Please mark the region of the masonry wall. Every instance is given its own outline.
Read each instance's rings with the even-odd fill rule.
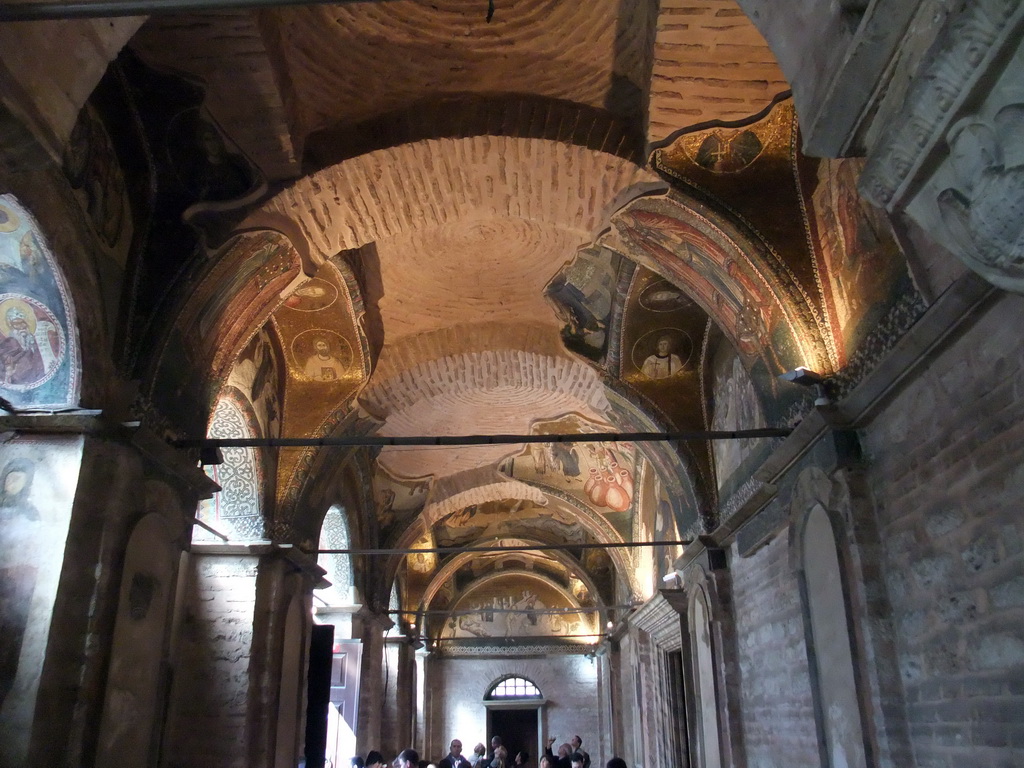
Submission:
[[[546,658],[427,658],[426,681],[428,719],[426,756],[431,759],[443,757],[452,738],[461,738],[467,755],[478,741],[488,744],[492,734],[487,729],[487,710],[483,703],[484,697],[492,685],[504,676],[513,675],[527,678],[538,686],[546,700],[538,719],[540,742],[549,737],[556,737],[555,748],[575,734],[580,735],[594,765],[603,765],[611,755],[600,754],[598,690],[598,666],[596,660],[579,655],[553,655]],[[536,766],[539,752],[530,748],[530,766]]]
[[[784,532],[747,557],[740,557],[735,546],[730,551],[740,678],[743,736],[749,768],[773,768],[777,766],[818,766],[819,758],[801,604],[797,578],[789,560],[789,544]]]
[[[174,658],[172,692],[168,715],[167,740],[163,750],[168,768],[242,768],[248,764],[246,752],[246,718],[255,598],[255,588],[258,558],[251,556],[193,556],[190,562],[191,570],[185,592],[178,648]]]
[[[874,497],[884,548],[884,571],[896,626],[897,655],[905,694],[909,734],[917,765],[923,766],[971,765],[975,768],[1024,764],[1024,518],[1021,513],[1024,485],[1024,350],[1020,337],[1020,319],[1024,314],[1024,298],[1003,296],[965,335],[935,358],[890,404],[864,436]]]

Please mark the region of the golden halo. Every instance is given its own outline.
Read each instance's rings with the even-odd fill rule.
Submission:
[[[0,204],[0,233],[7,233],[15,231],[20,225],[20,219],[14,210],[6,205]]]
[[[34,334],[36,329],[36,316],[34,311],[28,303],[18,298],[9,298],[0,303],[0,331],[5,336],[11,336],[11,330],[7,315],[10,310],[16,308],[22,312],[28,325],[30,333]]]

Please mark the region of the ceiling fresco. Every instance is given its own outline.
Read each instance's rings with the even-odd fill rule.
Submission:
[[[804,158],[794,111],[774,60],[734,0],[712,0],[681,15],[647,0],[499,4],[490,22],[478,0],[394,1],[150,19],[81,117],[64,163],[70,184],[113,265],[133,277],[124,364],[142,381],[140,409],[169,436],[248,435],[263,437],[538,435],[740,429],[790,424],[810,407],[804,391],[778,383],[778,374],[800,365],[842,376],[909,287],[896,238],[856,194],[857,162]],[[739,498],[771,446],[767,441],[576,442],[424,447],[269,447],[229,453],[215,471],[225,489],[200,512],[239,536],[263,536],[315,550],[330,509],[330,541],[391,553],[353,556],[353,598],[387,611],[396,584],[402,631],[452,644],[543,638],[574,644],[600,636],[611,606],[632,605],[652,595],[683,551],[678,543],[714,529],[725,505]],[[129,103],[134,121],[111,120],[111,104]],[[511,549],[497,553],[457,551],[490,545]],[[156,104],[146,85],[171,96]]]

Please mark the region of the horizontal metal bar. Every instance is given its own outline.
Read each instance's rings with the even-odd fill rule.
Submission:
[[[229,542],[229,537],[221,532],[215,529],[197,517],[192,517],[192,522],[216,536],[225,542]]]
[[[608,635],[603,632],[596,632],[591,634],[557,635],[547,635],[500,637],[417,637],[421,641],[433,644],[442,643],[455,643],[464,642],[485,645],[499,645],[505,643],[515,643],[519,641],[536,642],[549,642],[553,640],[576,639],[601,639]]]
[[[692,539],[684,540],[570,544],[545,544],[514,546],[448,547],[418,548],[363,549],[357,548],[333,549],[322,549],[308,554],[386,555],[401,555],[434,553],[439,554],[472,553],[491,553],[535,551],[557,551],[571,549],[599,549],[668,546],[687,546],[692,543]]]
[[[435,447],[522,444],[635,442],[662,442],[786,437],[792,432],[792,428],[761,428],[755,429],[724,431],[720,430],[695,430],[676,432],[573,433],[513,435],[509,434],[441,436],[399,436],[391,437],[372,435],[312,438],[194,438],[172,441],[175,446],[181,448],[330,447]]]
[[[561,614],[591,613],[600,611],[629,610],[639,607],[639,605],[618,605],[614,606],[583,606],[575,608],[518,609],[512,608],[484,608],[452,610],[433,609],[421,611],[401,610],[390,610],[385,613],[390,615],[409,616],[415,617],[440,615],[453,617],[467,615],[473,615],[482,612],[500,614],[560,615]]]
[[[36,2],[0,3],[0,21],[29,21],[121,17],[197,13],[207,11],[250,9],[305,5],[347,5],[360,3],[385,2],[389,0],[104,0],[100,2]]]

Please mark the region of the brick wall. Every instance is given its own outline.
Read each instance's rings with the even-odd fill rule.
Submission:
[[[539,720],[540,739],[556,737],[555,749],[574,734],[579,734],[595,765],[602,765],[611,755],[599,755],[598,667],[596,661],[582,656],[554,655],[546,658],[431,658],[427,660],[428,719],[427,756],[432,759],[443,757],[452,738],[461,738],[467,755],[478,741],[488,744],[491,734],[487,730],[487,711],[482,701],[491,685],[505,675],[513,674],[533,681],[540,689],[547,702],[541,710]],[[530,766],[537,766],[538,750],[530,749]]]
[[[167,738],[163,751],[169,758],[166,764],[169,768],[243,768],[247,765],[246,744],[246,710],[249,685],[249,660],[252,640],[257,558],[250,556],[193,556],[190,563],[191,571],[186,593],[168,715]]]
[[[817,766],[819,760],[801,605],[797,578],[789,560],[787,536],[783,533],[748,557],[739,557],[734,546],[732,553],[733,591],[741,685],[742,727],[749,768],[774,768],[778,766]]]
[[[1020,342],[1019,319],[1024,311],[1024,298],[1004,297],[963,337],[931,363],[876,420],[865,441],[885,554],[885,573],[897,629],[897,651],[906,699],[910,736],[918,766],[960,765],[968,761],[974,768],[1024,764],[1024,519],[1021,515],[1024,475],[1021,459],[1024,442],[1024,349]]]

